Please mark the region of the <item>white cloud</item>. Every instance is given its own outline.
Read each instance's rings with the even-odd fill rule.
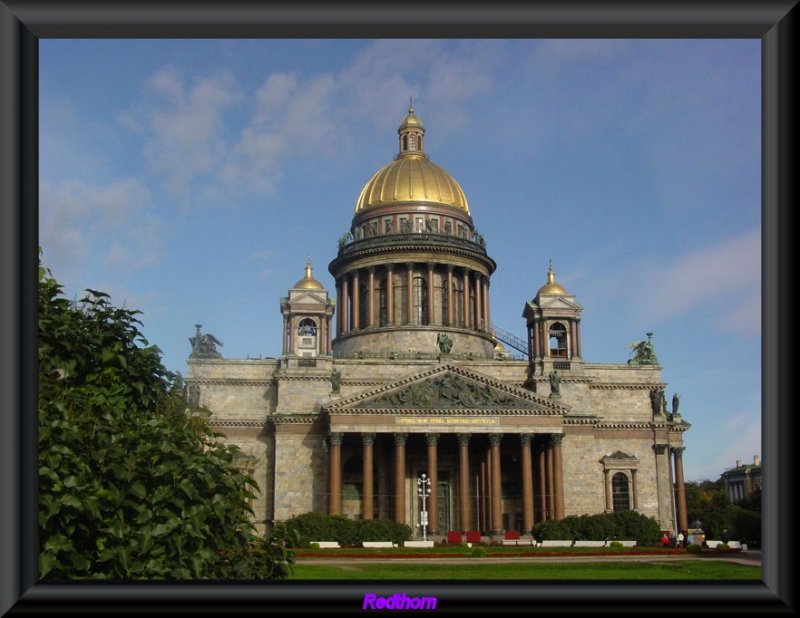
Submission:
[[[118,117],[122,125],[134,129],[143,127],[146,139],[143,151],[148,170],[164,179],[165,188],[174,197],[189,198],[193,183],[217,169],[228,148],[224,138],[223,113],[241,99],[235,88],[234,78],[224,72],[197,79],[189,87],[176,69],[167,67],[151,77],[146,84],[146,100]]]
[[[135,269],[158,261],[163,241],[159,220],[151,213],[152,203],[150,191],[136,179],[124,179],[103,187],[95,187],[76,181],[65,182],[57,185],[43,183],[40,189],[40,243],[43,248],[44,265],[57,265],[58,271],[68,279],[78,279],[78,272],[83,269],[97,269],[99,259],[105,267]]]
[[[760,228],[756,228],[719,244],[688,254],[672,265],[662,269],[649,267],[641,285],[643,286],[641,313],[653,319],[661,319],[685,314],[703,305],[714,303],[721,304],[716,324],[727,329],[736,330],[743,328],[757,333],[760,328],[761,238]]]

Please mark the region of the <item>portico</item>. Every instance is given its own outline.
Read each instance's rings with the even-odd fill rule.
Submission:
[[[568,408],[549,399],[521,389],[515,389],[452,365],[445,365],[375,391],[339,401],[327,407],[329,462],[329,514],[345,514],[368,519],[380,517],[417,526],[419,517],[415,481],[423,471],[431,480],[432,492],[427,504],[429,534],[436,535],[449,530],[482,530],[491,535],[502,535],[505,529],[519,529],[528,534],[536,521],[564,517],[563,472],[561,453],[562,419]],[[343,495],[350,497],[349,511],[343,511]],[[380,470],[392,471],[382,477]]]

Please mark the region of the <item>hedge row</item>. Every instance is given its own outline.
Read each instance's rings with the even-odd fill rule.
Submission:
[[[547,520],[534,525],[533,530],[533,536],[538,540],[611,540],[616,539],[635,540],[637,545],[644,546],[656,544],[662,535],[660,526],[655,519],[631,510],[593,515],[569,516],[561,520]]]
[[[335,541],[344,547],[360,545],[364,541],[390,541],[399,544],[410,539],[412,535],[412,528],[408,525],[382,519],[362,520],[354,520],[338,515],[328,515],[311,512],[296,516],[284,522],[287,527],[296,530],[299,534],[298,547],[308,547],[311,542],[318,541]]]

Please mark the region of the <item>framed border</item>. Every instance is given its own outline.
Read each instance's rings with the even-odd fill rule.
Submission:
[[[615,612],[674,613],[682,609],[702,613],[795,613],[794,566],[797,541],[791,514],[796,464],[792,396],[794,323],[790,314],[793,243],[792,209],[798,205],[794,176],[797,172],[796,79],[797,0],[721,2],[592,3],[569,0],[486,6],[405,3],[328,5],[305,3],[139,1],[135,2],[0,0],[0,335],[2,359],[0,381],[0,614],[174,612],[190,613],[338,613],[359,611],[365,592],[438,597],[440,613],[524,612],[529,613]],[[410,31],[417,38],[759,38],[762,42],[762,441],[764,515],[762,582],[652,582],[624,581],[374,582],[38,582],[36,431],[36,280],[38,233],[38,44],[39,38],[388,38],[407,38]]]

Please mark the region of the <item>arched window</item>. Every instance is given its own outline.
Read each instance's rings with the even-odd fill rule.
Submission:
[[[549,329],[550,353],[550,357],[568,357],[567,338],[567,330],[563,323],[557,322],[551,325]]]
[[[616,512],[630,510],[630,499],[629,482],[625,473],[621,472],[616,472],[612,478],[612,498],[613,510]]]
[[[379,297],[378,301],[379,311],[379,324],[382,328],[388,325],[388,307],[387,303],[388,301],[386,280],[384,279],[379,282],[377,293]]]
[[[359,327],[362,329],[370,326],[369,321],[369,304],[370,300],[369,295],[369,287],[364,283],[360,283],[359,290]]]
[[[317,324],[313,319],[309,318],[305,318],[299,322],[298,327],[298,335],[303,336],[312,336],[316,335],[317,329]]]

